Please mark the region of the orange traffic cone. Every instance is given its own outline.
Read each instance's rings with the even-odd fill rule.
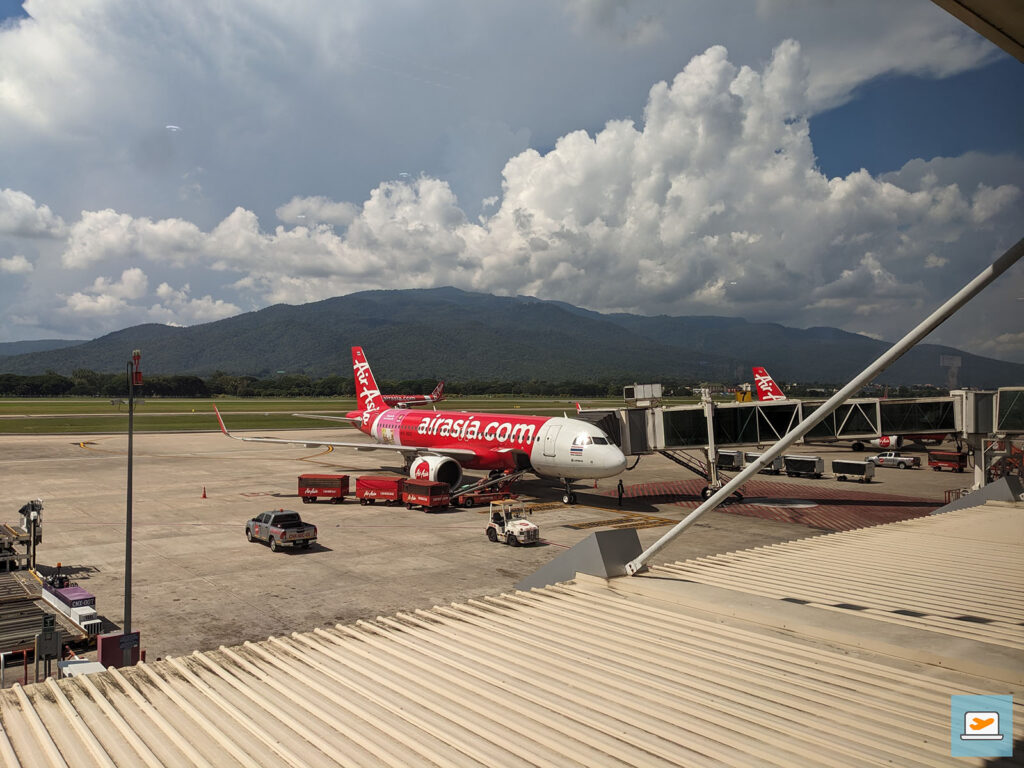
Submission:
[[[202,499],[206,499],[207,497],[206,489],[204,485],[203,488],[201,497]]]

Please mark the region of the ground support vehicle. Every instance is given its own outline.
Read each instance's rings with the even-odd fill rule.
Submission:
[[[87,635],[97,635],[103,626],[95,608],[96,597],[62,574],[62,564],[58,563],[54,574],[42,580],[41,593],[42,599],[68,618]]]
[[[873,456],[867,457],[865,461],[880,467],[894,467],[899,469],[916,468],[920,468],[920,458],[916,456],[907,456],[902,454],[898,451],[888,451]]]
[[[482,506],[492,502],[519,498],[517,494],[512,493],[509,488],[500,488],[489,489],[456,495],[453,499],[454,505],[459,507],[470,508],[477,506]]]
[[[501,502],[491,502],[489,510],[490,519],[486,531],[487,538],[493,542],[502,542],[512,546],[517,546],[535,543],[539,540],[539,528],[527,519],[528,513],[523,503],[518,501],[503,501]]]
[[[819,456],[797,455],[784,455],[783,460],[784,466],[787,476],[792,477],[796,477],[821,478],[824,471],[824,460]]]
[[[447,509],[450,505],[451,501],[450,487],[448,483],[436,481],[410,479],[405,481],[402,496],[407,508],[412,509],[419,507],[425,511],[430,511]]]
[[[283,547],[300,547],[307,548],[317,540],[317,526],[303,522],[297,512],[281,509],[264,512],[246,523],[246,537],[249,542],[258,541],[266,542],[273,552]]]
[[[832,472],[837,481],[845,481],[849,479],[857,480],[862,483],[870,483],[874,474],[875,468],[874,464],[864,461],[842,460],[832,460],[831,463]]]
[[[302,499],[303,503],[312,503],[322,497],[327,498],[333,503],[338,504],[344,501],[345,496],[349,494],[349,475],[319,474],[305,474],[298,477],[298,494]]]
[[[928,454],[928,466],[935,471],[940,471],[943,469],[948,469],[955,472],[963,472],[967,467],[967,454],[956,451],[933,451]]]
[[[361,505],[376,504],[378,501],[388,505],[395,505],[403,503],[403,490],[406,479],[402,477],[379,475],[364,475],[356,478],[355,493]]]
[[[766,474],[779,475],[783,468],[783,461],[782,457],[776,457],[771,463],[759,470],[759,474]],[[746,452],[744,455],[744,460],[747,465],[755,462],[761,455],[760,453]]]

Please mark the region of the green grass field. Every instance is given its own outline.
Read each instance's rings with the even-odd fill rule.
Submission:
[[[355,400],[349,399],[313,398],[249,399],[161,399],[136,404],[134,429],[141,432],[178,431],[215,431],[220,429],[211,406],[215,401],[231,431],[256,430],[350,428],[346,422],[326,422],[291,416],[297,412],[338,416],[356,408]],[[61,434],[126,432],[128,417],[126,404],[112,404],[109,398],[73,398],[33,399],[1,398],[0,403],[0,434]],[[438,404],[438,410],[502,412],[549,416],[574,413],[576,401],[504,397],[470,398],[455,397]],[[580,401],[584,408],[605,408],[622,407],[623,401],[616,399]],[[692,401],[674,400],[666,405]]]

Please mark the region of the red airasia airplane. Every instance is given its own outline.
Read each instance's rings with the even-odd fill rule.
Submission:
[[[387,406],[400,407],[404,407],[417,404],[439,402],[445,398],[443,393],[445,381],[440,381],[436,387],[430,394],[410,395],[404,395],[386,394],[380,395]]]
[[[301,440],[266,437],[237,437],[229,432],[214,405],[224,435],[241,441],[349,448],[360,450],[391,450],[404,454],[411,478],[444,481],[455,489],[461,483],[463,469],[530,471],[540,477],[557,479],[564,484],[563,502],[569,504],[577,502],[570,485],[574,480],[603,478],[618,475],[626,468],[625,456],[600,428],[583,421],[569,418],[455,411],[430,411],[388,408],[381,395],[361,347],[352,347],[352,354],[358,410],[350,412],[345,417],[309,416],[328,420],[348,420],[373,439],[375,443]]]
[[[897,449],[902,447],[905,441],[916,442],[922,444],[931,443],[937,445],[943,443],[946,438],[946,434],[927,434],[925,435],[883,435],[876,439],[860,440],[853,440],[851,447],[853,451],[863,451],[866,445],[882,448],[888,448]],[[779,401],[788,399],[764,367],[753,367],[752,372],[760,401]],[[818,438],[808,442],[818,442],[831,443],[839,440],[826,440]]]

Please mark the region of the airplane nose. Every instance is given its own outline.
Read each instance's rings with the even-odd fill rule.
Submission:
[[[609,457],[609,467],[615,471],[616,473],[624,471],[626,466],[626,457],[617,446],[611,446],[612,450],[611,454]]]

